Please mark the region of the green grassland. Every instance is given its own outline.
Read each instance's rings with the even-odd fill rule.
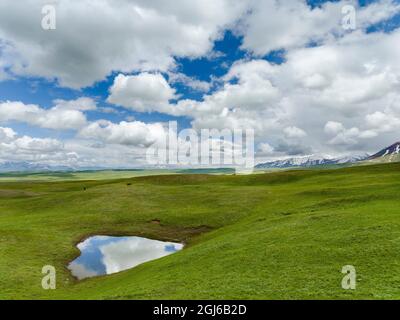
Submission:
[[[86,180],[97,180],[118,179],[159,175],[184,174],[233,174],[235,169],[223,168],[216,168],[214,169],[177,169],[173,170],[163,169],[138,169],[124,170],[126,169],[118,170],[97,170],[75,171],[45,172],[12,172],[0,173],[0,182],[25,181],[63,181]]]
[[[287,299],[400,299],[400,163],[335,169],[295,170],[243,176],[191,174],[135,177],[131,178],[84,181],[0,181],[0,299]],[[117,274],[78,281],[71,277],[65,265],[80,254],[75,244],[89,235],[138,235],[156,239],[185,242],[186,246],[182,251]],[[357,289],[348,291],[341,288],[341,270],[343,265],[354,265],[357,271]],[[42,290],[42,265],[55,265],[57,272],[57,290]],[[151,223],[155,219],[160,219],[160,224]]]
[[[144,170],[139,169],[135,170],[101,170],[75,171],[45,172],[16,172],[0,173],[0,182],[23,181],[63,181],[86,180],[95,180],[118,179],[137,177],[141,176],[160,175],[166,175],[179,173],[177,171],[167,170]]]

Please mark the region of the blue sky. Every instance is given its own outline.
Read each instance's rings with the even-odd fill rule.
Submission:
[[[78,90],[60,87],[56,81],[51,81],[41,78],[31,78],[21,77],[0,82],[0,92],[1,100],[21,101],[27,104],[37,104],[45,108],[51,108],[53,104],[52,101],[56,99],[73,100],[83,96],[93,97],[102,106],[111,108],[115,108],[114,105],[107,103],[108,91],[112,84],[117,72],[113,72],[107,78],[92,85]],[[218,78],[224,75],[232,64],[236,61],[249,57],[249,54],[240,49],[241,41],[241,36],[234,34],[229,30],[224,33],[223,38],[215,41],[213,51],[221,55],[214,58],[203,57],[194,59],[188,58],[177,58],[176,61],[178,71],[196,79],[207,82],[211,82],[213,78]],[[89,114],[89,120],[94,120],[106,118],[112,121],[121,121],[130,116],[136,117],[135,119],[146,122],[151,121],[157,122],[162,121],[176,120],[186,127],[190,126],[187,119],[180,117],[173,117],[166,115],[154,113],[151,114],[128,111],[119,109],[122,114],[107,114],[95,112]],[[174,87],[182,98],[187,99],[201,100],[204,93],[188,87],[181,83],[177,83]],[[264,57],[265,59],[278,64],[281,61],[279,53],[273,52]],[[217,84],[209,91],[211,92],[216,90]]]
[[[70,163],[62,159],[64,154],[74,154],[72,161],[78,166],[139,166],[132,158],[118,161],[125,153],[141,154],[150,141],[156,141],[153,124],[162,124],[176,119],[180,128],[203,128],[230,129],[250,127],[255,130],[257,154],[261,159],[311,155],[339,155],[371,152],[396,138],[399,67],[389,50],[391,42],[395,53],[398,48],[398,28],[400,24],[399,0],[349,2],[354,6],[358,26],[350,31],[342,28],[342,8],[350,3],[342,1],[294,1],[290,4],[275,0],[256,1],[250,0],[234,4],[229,0],[193,2],[192,6],[176,3],[166,7],[158,1],[134,1],[117,8],[109,0],[106,7],[95,8],[100,21],[85,16],[88,7],[85,1],[73,5],[61,0],[56,9],[56,30],[43,30],[40,26],[43,3],[27,0],[24,6],[10,2],[0,25],[0,128],[13,130],[3,134],[3,151],[0,155],[2,161],[42,161],[52,163]],[[89,147],[100,144],[116,157],[111,161],[99,158],[99,151]],[[354,59],[357,51],[361,55],[352,67],[342,63],[334,69],[334,63]],[[94,105],[83,107],[66,101],[82,102],[81,98],[90,99]],[[15,21],[14,29],[9,29],[7,18]],[[51,139],[55,150],[46,147]],[[347,81],[354,84],[355,88],[348,88]],[[120,122],[130,123],[127,130]],[[24,144],[15,140],[26,137]],[[116,78],[121,77],[121,83],[117,84]],[[332,63],[332,70],[325,66]]]

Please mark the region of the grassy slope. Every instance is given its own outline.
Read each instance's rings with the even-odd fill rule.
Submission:
[[[247,176],[224,176],[182,175],[143,177],[124,180],[53,182],[0,182],[0,298],[84,298],[107,299],[214,298],[297,299],[322,298],[347,299],[400,298],[400,163],[330,170],[291,171]],[[141,235],[153,238],[186,242],[187,246],[183,251],[118,274],[76,282],[64,266],[79,253],[73,244],[89,234],[122,234]],[[348,264],[355,265],[358,273],[357,291],[341,290],[341,267]],[[41,267],[46,264],[57,266],[57,291],[41,290]],[[156,218],[161,220],[161,226],[148,222]]]

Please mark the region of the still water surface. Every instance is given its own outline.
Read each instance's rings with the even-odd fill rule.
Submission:
[[[74,276],[80,280],[86,278],[115,273],[132,268],[140,264],[166,256],[182,249],[183,245],[179,243],[166,242],[139,237],[122,237],[100,236],[93,236],[78,244],[81,254],[78,258],[71,262],[68,266]]]

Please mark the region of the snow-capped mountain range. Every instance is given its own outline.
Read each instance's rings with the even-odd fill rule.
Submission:
[[[310,167],[328,165],[348,164],[365,163],[375,163],[400,162],[400,142],[397,142],[388,147],[371,156],[367,155],[363,155],[337,158],[319,157],[314,155],[310,156],[295,157],[260,163],[254,167],[257,169],[286,168],[303,167]],[[25,162],[0,162],[0,172],[39,172],[62,171],[91,170],[99,170],[105,168],[74,168],[66,166],[49,165],[37,163]]]
[[[58,171],[72,171],[75,169],[67,166],[58,166],[42,164],[38,163],[24,162],[14,162],[8,161],[10,162],[0,162],[0,172],[35,172]]]
[[[255,168],[257,169],[276,168],[306,167],[309,167],[325,165],[346,164],[355,163],[359,161],[365,160],[368,156],[368,155],[357,156],[337,158],[330,158],[320,157],[312,155],[312,156],[295,157],[286,159],[267,162],[258,164]]]
[[[400,142],[397,142],[371,156],[367,155],[354,156],[350,157],[334,158],[330,158],[314,156],[295,157],[286,159],[267,162],[258,164],[255,168],[257,169],[280,168],[305,167],[309,167],[325,165],[350,164],[357,163],[362,163],[366,164],[371,163],[377,163],[400,162]]]
[[[400,160],[400,142],[397,142],[388,147],[383,149],[377,153],[371,156],[366,159],[370,162],[399,162]]]

